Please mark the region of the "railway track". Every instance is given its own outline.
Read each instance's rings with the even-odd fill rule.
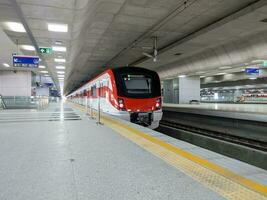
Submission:
[[[251,148],[267,152],[267,143],[263,141],[260,141],[246,138],[229,134],[216,131],[207,130],[195,127],[182,124],[176,122],[176,121],[167,120],[163,120],[160,122],[160,126],[165,128],[166,129],[170,128],[175,129],[177,129],[177,131],[181,130],[190,132],[194,134],[205,136],[211,138],[216,139],[227,142],[240,145]],[[173,137],[175,137],[175,135],[173,134],[169,134],[168,131],[164,131],[163,133]]]

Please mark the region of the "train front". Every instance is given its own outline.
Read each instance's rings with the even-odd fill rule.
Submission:
[[[117,90],[117,108],[120,112],[121,116],[122,117],[134,123],[140,124],[148,127],[153,129],[157,128],[162,117],[162,106],[161,89],[159,75],[155,72],[147,69],[136,67],[123,67],[121,68],[113,69],[113,71],[115,78]]]

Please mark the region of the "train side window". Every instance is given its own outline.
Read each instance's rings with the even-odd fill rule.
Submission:
[[[96,97],[97,95],[96,89],[96,85],[95,85],[91,87],[91,92],[93,97]]]

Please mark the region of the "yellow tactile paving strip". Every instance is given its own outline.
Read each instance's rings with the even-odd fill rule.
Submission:
[[[224,197],[228,199],[235,200],[267,200],[267,187],[251,180],[234,173],[231,171],[204,159],[180,149],[161,140],[153,137],[138,130],[128,126],[118,121],[106,116],[102,116],[101,119],[102,122],[120,134],[151,153],[156,156],[162,159],[166,162],[183,172],[187,175],[191,177],[219,194]],[[81,105],[79,108],[85,110]]]

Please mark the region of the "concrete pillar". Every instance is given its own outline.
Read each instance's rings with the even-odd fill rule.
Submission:
[[[173,103],[173,80],[171,79],[167,80],[164,80],[163,83],[163,102],[166,103]]]
[[[189,100],[196,100],[200,101],[200,77],[198,76],[192,76],[188,77],[179,77],[179,104],[187,104],[191,101]]]

